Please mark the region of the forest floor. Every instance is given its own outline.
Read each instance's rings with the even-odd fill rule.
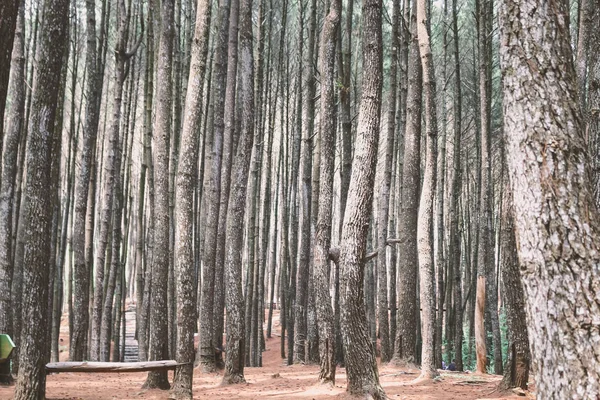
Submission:
[[[194,398],[222,400],[229,399],[312,399],[316,400],[333,399],[350,399],[346,392],[346,377],[345,368],[338,368],[336,372],[336,383],[334,387],[316,384],[319,370],[318,365],[298,365],[286,366],[280,355],[280,328],[278,314],[274,320],[274,336],[266,340],[266,350],[263,354],[263,368],[245,368],[246,385],[220,386],[221,373],[203,374],[197,369],[194,375]],[[495,390],[502,377],[494,375],[479,376],[472,374],[441,371],[441,380],[432,383],[415,385],[410,383],[419,375],[419,370],[379,364],[379,370],[381,383],[390,399],[416,400],[421,399],[465,400],[486,399],[513,399],[534,398],[530,392],[525,397],[510,393],[502,394]],[[47,379],[47,400],[98,400],[131,399],[158,400],[168,399],[168,391],[140,389],[146,378],[146,373],[62,373],[49,375]],[[61,331],[60,361],[67,360],[68,354],[68,332],[65,326]],[[14,387],[0,387],[0,399],[9,399],[13,397]],[[172,383],[172,372],[169,372],[169,378]]]

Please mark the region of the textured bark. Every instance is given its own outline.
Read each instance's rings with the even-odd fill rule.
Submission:
[[[397,79],[398,26],[398,15],[400,11],[400,0],[395,0],[393,4],[392,24],[391,63],[389,73],[390,78],[387,109],[387,128],[385,136],[380,136],[379,145],[379,152],[384,154],[384,163],[383,178],[380,184],[379,191],[378,224],[377,243],[383,247],[387,240],[390,206],[390,189],[392,177],[392,167],[395,131],[395,122]],[[390,361],[392,354],[390,343],[388,300],[388,284],[387,279],[388,271],[386,247],[378,252],[377,261],[377,279],[378,283],[377,302],[379,335],[381,348],[381,363]],[[392,308],[397,305],[391,304]]]
[[[382,6],[381,0],[363,0],[362,16],[363,34],[362,62],[364,70],[370,73],[363,75],[354,159],[347,205],[344,220],[340,249],[341,326],[345,352],[346,369],[348,380],[347,390],[351,394],[376,399],[385,399],[386,395],[379,381],[375,350],[368,334],[364,304],[364,292],[363,285],[367,237],[373,197],[381,107],[381,94],[383,81],[381,16]]]
[[[244,375],[245,354],[244,347],[245,342],[244,333],[244,299],[242,291],[242,252],[244,225],[246,202],[246,193],[254,135],[254,69],[252,23],[252,0],[242,0],[240,7],[241,12],[239,36],[240,40],[240,53],[239,98],[241,110],[241,128],[238,146],[232,169],[232,187],[227,216],[225,266],[225,300],[227,315],[226,321],[227,327],[225,373],[222,382],[226,384],[245,382]]]
[[[25,163],[25,179],[22,228],[24,241],[22,296],[22,318],[29,323],[23,324],[21,334],[19,360],[19,371],[14,398],[20,400],[45,399],[45,364],[48,360],[48,292],[51,251],[49,238],[52,220],[52,197],[47,194],[56,192],[57,188],[51,177],[51,167],[53,158],[58,158],[57,154],[52,153],[53,141],[60,137],[58,132],[54,130],[54,125],[58,100],[60,73],[68,38],[68,22],[69,0],[47,0],[44,4],[45,13],[43,29],[36,55],[37,67],[35,71],[28,131],[29,135]]]
[[[408,64],[407,119],[404,138],[404,161],[402,177],[401,200],[398,231],[400,242],[398,248],[400,256],[398,266],[398,278],[397,282],[398,296],[397,330],[396,334],[393,359],[395,363],[414,363],[416,359],[416,322],[417,306],[416,302],[418,257],[417,248],[417,219],[420,183],[420,147],[421,125],[422,85],[422,70],[419,57],[418,41],[416,31],[416,2],[414,2],[411,20],[411,29],[412,37],[410,44]]]
[[[311,12],[309,16],[309,31],[307,55],[307,67],[303,76],[306,95],[303,99],[303,110],[302,136],[300,178],[300,219],[299,228],[300,232],[299,243],[299,255],[297,271],[297,299],[295,313],[294,363],[306,362],[308,326],[308,306],[309,296],[308,287],[310,275],[311,233],[311,216],[314,211],[311,207],[311,195],[312,187],[311,182],[312,160],[312,138],[314,130],[315,95],[316,89],[313,66],[315,39],[316,13],[312,11],[316,6],[316,1],[312,0],[311,5]]]
[[[83,361],[87,352],[87,342],[89,323],[89,280],[90,272],[87,267],[85,255],[86,245],[86,239],[85,230],[90,176],[93,156],[95,151],[100,110],[100,101],[102,89],[102,75],[98,72],[101,70],[98,64],[101,60],[98,56],[98,46],[96,36],[95,0],[86,0],[86,52],[85,67],[87,71],[87,76],[85,89],[86,95],[86,115],[83,132],[83,142],[78,164],[75,188],[73,238],[74,265],[73,282],[73,330],[71,334],[70,353],[69,358],[73,361]]]
[[[588,399],[600,396],[600,353],[597,315],[600,311],[598,238],[600,233],[598,213],[589,185],[590,174],[580,110],[577,104],[576,76],[570,47],[568,2],[562,0],[517,2],[505,0],[500,12],[501,40],[500,58],[503,72],[504,114],[509,172],[514,195],[515,220],[521,279],[524,287],[527,317],[537,395],[539,399],[556,398]]]
[[[337,36],[341,14],[341,0],[334,0],[330,5],[329,13],[324,21],[321,37],[320,52],[321,93],[320,118],[321,136],[319,198],[317,213],[317,222],[314,252],[314,288],[316,296],[315,302],[319,332],[320,371],[319,380],[323,383],[335,383],[335,342],[334,317],[329,290],[329,249],[331,245],[332,221],[333,187],[335,151],[335,137],[334,72]]]
[[[579,7],[579,26],[577,38],[576,59],[577,84],[578,94],[578,103],[585,121],[585,118],[588,110],[587,93],[586,87],[588,80],[588,72],[590,41],[592,38],[592,22],[594,14],[598,10],[594,10],[594,0],[581,0]],[[589,133],[586,131],[586,140],[589,140]]]
[[[217,239],[220,215],[219,211],[221,190],[221,168],[223,145],[224,123],[225,90],[227,75],[227,52],[229,33],[230,0],[222,0],[219,5],[218,24],[218,31],[215,44],[214,73],[212,86],[213,106],[212,132],[208,132],[212,139],[207,141],[207,147],[211,152],[206,162],[205,179],[203,194],[206,210],[206,216],[202,260],[203,268],[202,291],[199,314],[200,320],[200,343],[198,347],[197,359],[205,372],[213,371],[216,367],[215,360],[216,337],[215,321],[218,317],[215,313],[217,309],[214,298],[217,290],[217,281],[215,274],[217,253]]]
[[[173,49],[174,21],[174,0],[163,0],[161,6],[161,12],[160,35],[157,62],[157,75],[154,131],[153,162],[153,173],[155,196],[154,212],[152,217],[154,222],[153,233],[152,281],[151,301],[149,361],[168,359],[168,332],[167,292],[169,269],[169,235],[170,223],[169,219],[168,176],[169,167],[168,146],[170,130],[170,118],[172,107],[172,89],[171,85]],[[170,387],[166,371],[151,371],[148,376],[143,388],[155,388],[166,389]]]
[[[0,44],[0,139],[4,139],[4,122],[5,106],[9,82],[11,67],[11,58],[16,28],[18,12],[21,0],[8,0],[0,3],[0,37],[2,37]],[[0,143],[0,149],[3,147]]]
[[[211,12],[211,5],[207,0],[198,1],[195,32],[191,50],[190,72],[187,91],[179,162],[176,175],[175,230],[175,275],[177,291],[177,341],[176,362],[186,365],[177,366],[170,398],[179,399],[192,399],[192,388],[194,353],[194,333],[196,329],[196,315],[197,293],[194,280],[195,271],[194,256],[194,194],[198,181],[197,173],[199,142],[196,134],[200,130],[204,89],[204,79],[206,70]]]
[[[488,270],[493,267],[492,255],[490,246],[491,224],[491,167],[490,146],[491,138],[490,134],[491,124],[491,67],[490,63],[491,49],[491,16],[487,16],[491,0],[479,0],[477,5],[478,11],[478,39],[479,61],[479,85],[481,149],[480,190],[478,223],[479,229],[477,268],[477,281],[475,319],[475,334],[477,365],[477,373],[487,374],[486,332],[484,325],[484,316],[486,304],[486,291],[488,299],[492,294]]]
[[[455,354],[454,359],[458,372],[463,370],[462,348],[463,334],[463,315],[461,271],[461,250],[459,224],[459,198],[461,190],[462,180],[461,157],[462,111],[461,69],[459,60],[458,15],[457,0],[452,1],[453,56],[455,71],[454,70],[453,127],[454,134],[453,145],[452,167],[449,178],[451,189],[448,211],[450,222],[450,232],[449,249],[451,268],[453,272],[453,289],[455,314],[454,341]]]
[[[515,232],[512,193],[506,180],[502,208],[501,249],[502,258],[501,273],[503,288],[503,302],[505,306],[508,332],[508,358],[503,378],[499,386],[503,390],[516,387],[527,389],[531,360],[527,330],[524,293],[520,278]]]
[[[4,151],[2,157],[2,168],[0,196],[0,331],[13,336],[13,306],[11,302],[11,290],[13,270],[13,256],[12,252],[13,234],[13,212],[18,149],[24,127],[25,85],[25,35],[24,4],[22,3],[19,9],[12,60],[12,68],[10,84],[11,103],[7,110],[7,126],[4,138]]]
[[[424,111],[427,138],[424,175],[418,214],[417,233],[419,271],[422,343],[421,368],[420,379],[428,379],[436,377],[438,373],[435,364],[434,345],[435,301],[433,251],[433,201],[436,183],[437,132],[436,109],[435,103],[436,95],[435,78],[431,48],[427,25],[426,0],[417,0],[417,26],[420,57],[423,71]]]

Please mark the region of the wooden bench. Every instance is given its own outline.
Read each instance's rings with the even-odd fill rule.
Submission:
[[[185,363],[178,363],[174,360],[162,360],[158,361],[136,362],[90,362],[86,361],[78,362],[56,362],[46,364],[46,373],[74,372],[85,373],[104,373],[139,372],[161,370],[172,370]]]

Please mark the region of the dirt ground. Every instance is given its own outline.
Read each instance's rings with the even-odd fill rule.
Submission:
[[[346,393],[346,375],[344,367],[336,370],[336,383],[334,387],[316,384],[319,368],[315,365],[300,365],[286,366],[280,356],[280,336],[276,336],[266,340],[266,350],[263,354],[263,368],[245,368],[246,385],[220,386],[221,374],[202,374],[198,369],[194,373],[194,398],[201,399],[312,399],[316,400],[329,399],[351,399]],[[380,365],[379,370],[381,383],[390,399],[441,399],[448,400],[503,399],[534,398],[529,392],[526,397],[513,394],[500,394],[495,389],[501,377],[490,375],[484,377],[463,373],[448,373],[441,371],[441,379],[437,382],[423,385],[415,385],[411,382],[418,377],[419,370]],[[47,399],[56,400],[94,400],[139,399],[157,400],[168,399],[168,391],[140,389],[146,378],[146,373],[62,373],[49,375],[47,379]],[[12,399],[14,387],[0,387],[0,399]],[[61,361],[68,357],[68,347],[61,346]],[[63,338],[62,344],[68,344],[68,332],[64,331],[60,333]],[[278,321],[275,321],[275,332],[279,331]],[[169,375],[172,382],[172,371]]]

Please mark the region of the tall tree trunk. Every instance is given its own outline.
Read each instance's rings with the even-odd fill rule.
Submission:
[[[206,210],[205,228],[202,258],[203,272],[199,317],[200,321],[200,340],[197,357],[204,372],[215,371],[215,349],[217,345],[214,338],[217,334],[214,324],[215,319],[217,319],[215,303],[216,281],[215,274],[216,264],[217,238],[218,232],[221,183],[221,166],[223,145],[225,90],[227,75],[227,53],[229,30],[230,0],[222,0],[219,5],[218,28],[215,45],[214,72],[212,87],[214,104],[212,120],[209,125],[213,127],[212,131],[206,130],[211,139],[206,141],[206,147],[211,150],[206,162],[208,167],[205,171],[205,176],[203,194]]]
[[[427,144],[426,145],[425,170],[418,215],[417,232],[419,271],[421,318],[422,350],[420,379],[431,379],[438,375],[435,363],[434,347],[435,301],[433,253],[433,201],[436,183],[437,131],[435,75],[430,40],[427,27],[428,23],[425,0],[417,0],[417,25],[419,48],[423,72],[424,108]]]
[[[37,67],[35,72],[28,132],[29,136],[25,164],[26,177],[25,182],[22,226],[26,249],[23,261],[22,302],[22,319],[28,322],[22,326],[19,357],[19,371],[14,398],[20,400],[44,399],[46,378],[45,364],[48,360],[48,290],[51,253],[51,248],[49,239],[52,219],[52,197],[47,194],[56,192],[57,188],[51,178],[51,167],[53,158],[58,159],[58,155],[52,153],[53,141],[58,138],[60,133],[54,130],[59,88],[60,73],[68,38],[68,31],[69,0],[46,0],[44,4],[45,10],[43,30],[36,55]]]
[[[242,250],[244,226],[241,222],[245,220],[246,192],[254,135],[254,69],[252,23],[252,0],[242,0],[240,7],[241,11],[239,38],[240,36],[240,69],[239,92],[241,111],[241,128],[239,142],[232,170],[232,189],[228,208],[225,265],[225,286],[226,290],[227,328],[225,371],[223,382],[227,384],[245,382],[244,375],[245,354],[244,347],[244,302],[242,290]]]
[[[329,290],[329,250],[331,245],[333,189],[335,147],[335,135],[334,74],[337,36],[341,15],[341,0],[333,0],[330,5],[329,13],[324,21],[321,36],[320,60],[321,86],[321,111],[320,116],[321,138],[319,196],[314,256],[314,285],[316,296],[316,306],[319,331],[319,352],[321,358],[319,380],[323,383],[335,383],[335,342],[334,317]]]
[[[310,12],[308,20],[308,43],[304,81],[304,86],[306,90],[306,94],[303,99],[303,136],[301,152],[300,182],[301,186],[300,195],[300,210],[301,214],[300,223],[299,255],[297,277],[297,285],[298,295],[295,313],[295,337],[294,362],[307,362],[308,344],[308,314],[311,253],[311,225],[312,215],[317,212],[312,207],[312,189],[311,178],[313,151],[312,152],[313,142],[315,102],[314,98],[316,90],[314,67],[316,19],[316,0],[310,0]]]
[[[86,56],[85,65],[87,76],[85,89],[86,97],[86,117],[84,123],[82,148],[77,170],[75,194],[75,212],[73,224],[73,248],[74,256],[73,297],[74,303],[73,330],[71,334],[70,353],[69,358],[73,361],[80,361],[84,360],[88,347],[87,339],[89,324],[89,280],[90,272],[87,267],[85,256],[86,242],[85,230],[90,176],[93,156],[95,151],[100,110],[100,102],[103,78],[99,72],[98,46],[96,36],[95,0],[86,0]]]
[[[13,213],[18,150],[22,135],[24,131],[25,81],[25,26],[24,1],[19,8],[14,48],[12,56],[12,72],[10,80],[10,94],[12,99],[7,111],[7,127],[4,139],[4,151],[2,155],[2,173],[0,183],[1,187],[0,194],[0,331],[13,336],[13,308],[11,291],[14,257],[12,250],[13,234]]]
[[[379,334],[381,349],[381,362],[388,362],[392,356],[390,341],[388,299],[388,284],[387,280],[388,268],[386,247],[390,209],[390,192],[395,131],[395,122],[397,79],[398,26],[398,16],[400,8],[399,0],[395,0],[393,4],[392,23],[391,63],[389,73],[390,80],[389,85],[387,120],[387,128],[385,136],[380,136],[379,149],[384,155],[384,167],[382,179],[379,189],[378,225],[377,242],[380,249],[377,258],[377,274],[378,282],[377,301]],[[395,307],[395,303],[390,306]]]
[[[500,12],[501,42],[500,57],[503,74],[504,108],[504,125],[508,140],[506,153],[514,196],[515,221],[521,277],[525,293],[528,327],[538,398],[559,398],[588,399],[600,396],[600,354],[597,316],[600,309],[600,293],[595,289],[600,285],[598,239],[600,234],[599,217],[590,188],[590,174],[580,110],[577,104],[576,78],[568,29],[568,2],[563,0],[518,2],[505,0]],[[542,45],[552,42],[552,46]]]
[[[363,0],[362,16],[363,34],[362,63],[368,74],[363,75],[355,151],[347,205],[343,225],[340,251],[341,307],[341,326],[344,343],[346,368],[348,379],[348,390],[351,394],[376,399],[385,399],[386,395],[379,382],[375,350],[368,334],[364,304],[364,292],[363,285],[367,236],[372,205],[380,124],[381,96],[383,80],[382,61],[382,0]]]
[[[150,360],[160,360],[168,358],[168,346],[169,342],[168,333],[167,295],[169,268],[169,237],[170,233],[168,183],[169,160],[168,147],[170,128],[170,118],[173,100],[171,83],[172,69],[174,25],[174,0],[163,0],[161,7],[161,17],[157,72],[156,102],[154,128],[153,165],[153,172],[155,196],[154,212],[152,217],[154,222],[152,270],[152,279],[150,329]],[[167,371],[150,371],[143,387],[166,389],[170,387],[167,376]]]
[[[463,315],[461,271],[461,251],[459,221],[459,197],[461,192],[462,180],[461,158],[462,112],[461,70],[459,59],[458,16],[457,0],[453,0],[452,7],[452,25],[453,35],[454,83],[453,114],[453,148],[452,167],[449,178],[451,194],[448,210],[450,222],[450,232],[449,249],[451,268],[453,272],[454,305],[455,309],[454,345],[455,351],[454,361],[458,372],[463,370],[462,344],[463,340]]]
[[[407,113],[404,140],[404,160],[402,176],[401,201],[398,230],[400,242],[398,248],[400,256],[398,267],[398,279],[397,283],[398,293],[397,329],[393,357],[395,363],[416,363],[416,328],[417,305],[416,301],[418,256],[417,249],[417,221],[420,184],[420,153],[422,90],[422,68],[420,64],[416,22],[416,2],[413,2],[413,9],[410,23],[412,38],[410,42],[408,65]]]
[[[171,396],[177,399],[192,399],[192,389],[194,350],[194,334],[196,327],[196,311],[197,293],[194,283],[195,266],[194,261],[194,192],[198,183],[197,172],[199,143],[197,136],[201,123],[205,76],[211,14],[211,4],[206,0],[198,1],[195,32],[191,50],[190,70],[181,139],[181,152],[176,175],[175,230],[175,276],[177,289],[177,346],[176,359],[178,363],[185,364],[178,367],[175,374]]]

